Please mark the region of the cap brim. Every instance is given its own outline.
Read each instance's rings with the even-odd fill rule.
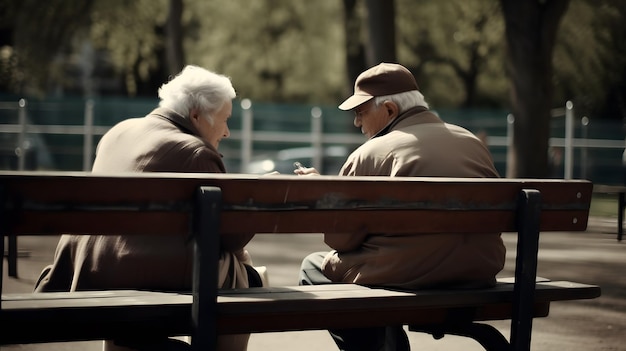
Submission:
[[[370,100],[375,97],[369,95],[353,95],[347,99],[341,104],[337,107],[340,109],[345,111],[354,109],[356,107]]]

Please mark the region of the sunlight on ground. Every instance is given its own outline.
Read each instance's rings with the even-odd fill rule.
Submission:
[[[600,195],[593,195],[590,210],[590,216],[598,216],[605,217],[603,216],[612,217],[617,217],[617,195],[609,195],[604,194]]]

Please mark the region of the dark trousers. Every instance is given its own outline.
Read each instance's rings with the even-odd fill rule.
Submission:
[[[402,326],[397,326],[362,328],[340,329],[329,330],[330,334],[341,351],[408,351],[410,347],[407,336]],[[304,258],[301,266],[299,282],[300,285],[316,285],[333,283],[321,272],[321,265],[326,252],[317,252],[311,254]]]

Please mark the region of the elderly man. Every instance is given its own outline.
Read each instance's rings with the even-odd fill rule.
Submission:
[[[225,168],[221,154],[217,151],[220,141],[230,135],[228,121],[232,111],[232,99],[237,96],[229,78],[195,66],[187,66],[174,78],[161,86],[158,93],[160,100],[159,106],[145,117],[127,119],[112,127],[102,138],[98,146],[92,172],[97,173],[140,172],[192,172],[225,173]],[[192,284],[192,248],[187,238],[164,236],[83,236],[63,235],[58,244],[53,264],[44,269],[35,289],[40,292],[100,289],[143,289],[169,291],[190,291]],[[220,271],[218,285],[222,288],[243,288],[262,285],[261,278],[253,268],[245,246],[254,234],[243,234],[239,237],[224,238],[221,249]],[[164,338],[155,338],[150,340],[120,340],[105,343],[105,350],[153,350],[178,349],[183,344]],[[220,339],[220,350],[246,350],[248,335],[224,337]]]
[[[340,175],[349,176],[456,177],[499,177],[489,152],[481,140],[464,128],[446,123],[430,110],[411,72],[400,64],[382,63],[363,72],[356,80],[353,94],[340,105],[340,109],[354,111],[354,124],[369,139],[350,155],[340,171]],[[492,286],[505,263],[505,249],[499,233],[486,233],[480,236],[459,234],[389,236],[384,233],[357,232],[325,237],[325,242],[334,250],[310,254],[302,262],[300,284],[306,285],[339,282],[410,289],[422,289],[442,286],[463,288]],[[409,350],[408,340],[401,325],[384,328],[334,330],[330,333],[341,350]],[[294,171],[301,175],[318,174],[314,168]]]

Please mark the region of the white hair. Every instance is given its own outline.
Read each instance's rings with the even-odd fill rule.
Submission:
[[[375,105],[378,106],[384,102],[389,100],[395,103],[398,107],[400,113],[414,107],[420,106],[424,107],[428,109],[429,106],[424,97],[418,90],[414,90],[395,94],[375,97],[374,102]]]
[[[215,73],[197,66],[188,65],[176,76],[171,80],[160,87],[158,91],[158,95],[161,100],[158,106],[168,108],[188,118],[191,110],[195,109],[199,110],[201,114],[207,114],[210,122],[212,122],[211,115],[222,107],[226,102],[235,98],[236,94],[229,77]]]

